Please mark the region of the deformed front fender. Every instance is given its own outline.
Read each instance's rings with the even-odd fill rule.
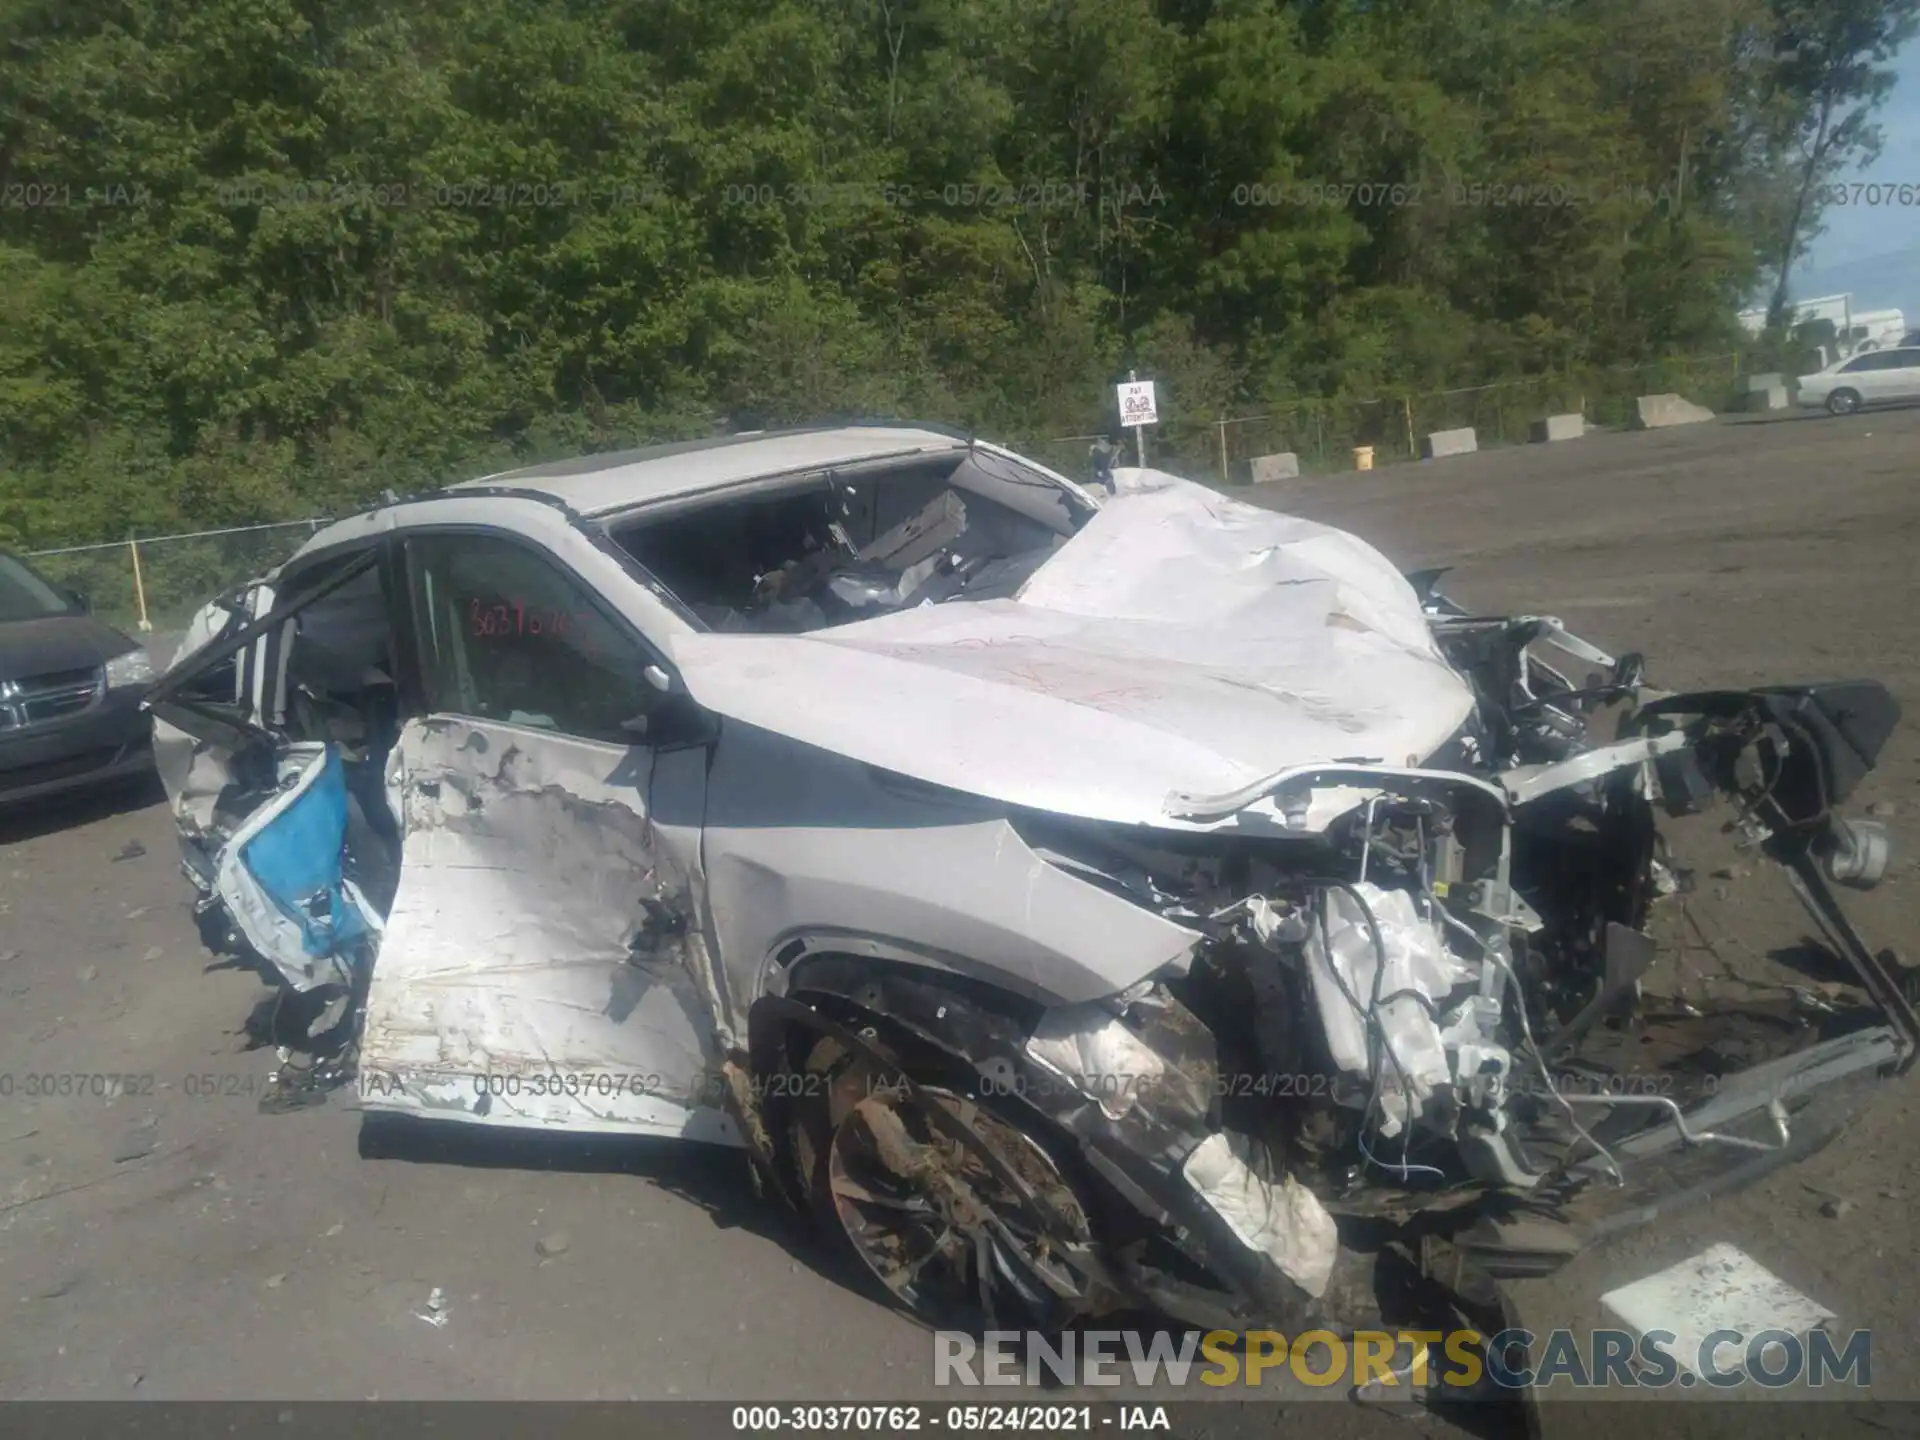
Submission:
[[[1027,846],[1001,803],[915,782],[738,722],[727,721],[709,770],[702,850],[717,952],[723,959],[729,993],[743,1008],[764,991],[785,989],[783,970],[805,953],[874,954],[961,974],[1043,1003],[1087,1000],[1113,993],[1189,954],[1198,933],[1056,866]]]

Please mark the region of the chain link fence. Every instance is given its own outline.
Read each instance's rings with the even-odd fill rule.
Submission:
[[[25,552],[35,569],[50,580],[84,595],[96,615],[125,630],[172,632],[182,630],[200,606],[215,595],[280,564],[326,521],[318,519],[158,536],[132,537],[124,541]]]
[[[1623,428],[1632,423],[1638,396],[1672,392],[1719,412],[1740,407],[1742,376],[1767,369],[1792,377],[1819,368],[1811,351],[1783,351],[1745,350],[1624,367],[1581,369],[1478,386],[1366,399],[1302,399],[1259,415],[1215,418],[1170,415],[1146,432],[1146,460],[1152,466],[1232,485],[1249,484],[1253,457],[1286,452],[1297,454],[1303,474],[1353,470],[1358,447],[1370,447],[1374,466],[1417,460],[1423,436],[1471,425],[1481,448],[1526,442],[1532,423],[1554,414],[1582,413],[1591,427]],[[131,631],[179,631],[205,600],[281,563],[327,520],[316,518],[26,552],[38,570],[55,582],[82,593],[100,617]],[[1029,439],[1015,447],[1078,481],[1091,477],[1091,434]],[[1135,464],[1136,437],[1121,431],[1120,465]]]
[[[1533,425],[1551,415],[1582,414],[1591,428],[1624,429],[1634,422],[1638,397],[1672,392],[1720,413],[1743,406],[1742,377],[1765,368],[1791,378],[1818,368],[1813,353],[1773,353],[1750,350],[1670,359],[1636,366],[1581,368],[1477,386],[1363,399],[1304,399],[1280,405],[1265,414],[1211,420],[1171,416],[1147,432],[1147,460],[1152,466],[1232,485],[1250,484],[1253,458],[1282,452],[1297,455],[1303,474],[1353,470],[1365,446],[1375,467],[1419,459],[1422,440],[1432,432],[1472,427],[1480,448],[1528,442]],[[1052,437],[1032,443],[1034,457],[1079,480],[1091,474],[1089,450],[1097,435]],[[1136,464],[1134,434],[1122,431],[1123,465]]]

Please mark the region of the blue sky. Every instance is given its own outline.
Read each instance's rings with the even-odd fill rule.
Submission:
[[[1802,297],[1852,290],[1857,308],[1896,306],[1906,311],[1910,326],[1920,327],[1920,206],[1889,204],[1830,205],[1825,212],[1826,232],[1813,241],[1804,260],[1796,268],[1793,292]],[[1846,178],[1851,182],[1920,188],[1920,41],[1910,41],[1895,60],[1898,79],[1893,93],[1876,117],[1885,137],[1881,155],[1873,165],[1857,169]]]

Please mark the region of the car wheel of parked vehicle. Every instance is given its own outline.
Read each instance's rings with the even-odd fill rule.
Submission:
[[[1062,1328],[1086,1306],[1079,1279],[1059,1258],[1061,1245],[1092,1245],[1088,1210],[1046,1147],[985,1099],[943,1087],[933,1075],[918,1076],[910,1087],[900,1072],[884,1073],[833,1038],[817,1042],[801,1075],[789,1077],[795,1101],[789,1138],[795,1163],[809,1180],[813,1215],[824,1231],[842,1236],[862,1265],[905,1308],[935,1327],[1011,1327],[1049,1332]]]
[[[1860,408],[1862,401],[1858,393],[1849,389],[1835,390],[1828,398],[1825,406],[1832,415],[1843,416],[1852,414]]]

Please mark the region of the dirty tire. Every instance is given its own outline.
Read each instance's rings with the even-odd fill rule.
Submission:
[[[1838,417],[1850,415],[1861,409],[1862,399],[1858,393],[1849,389],[1842,389],[1831,393],[1825,405],[1830,414]]]
[[[989,1104],[940,1087],[943,1076],[914,1074],[932,1102],[959,1116],[1046,1201],[1052,1223],[1044,1234],[1028,1223],[986,1164],[959,1142],[944,1138],[899,1088],[899,1074],[877,1072],[872,1064],[827,1036],[815,1044],[796,1083],[787,1141],[804,1182],[813,1221],[867,1291],[936,1328],[979,1329],[987,1325],[1053,1331],[1070,1321],[1075,1303],[1038,1288],[1022,1293],[954,1223],[950,1195],[937,1176],[916,1181],[888,1168],[882,1157],[911,1153],[961,1177],[970,1193],[980,1197],[1022,1252],[1057,1266],[1050,1243],[1056,1234],[1090,1242],[1092,1229],[1083,1203],[1043,1145]]]

